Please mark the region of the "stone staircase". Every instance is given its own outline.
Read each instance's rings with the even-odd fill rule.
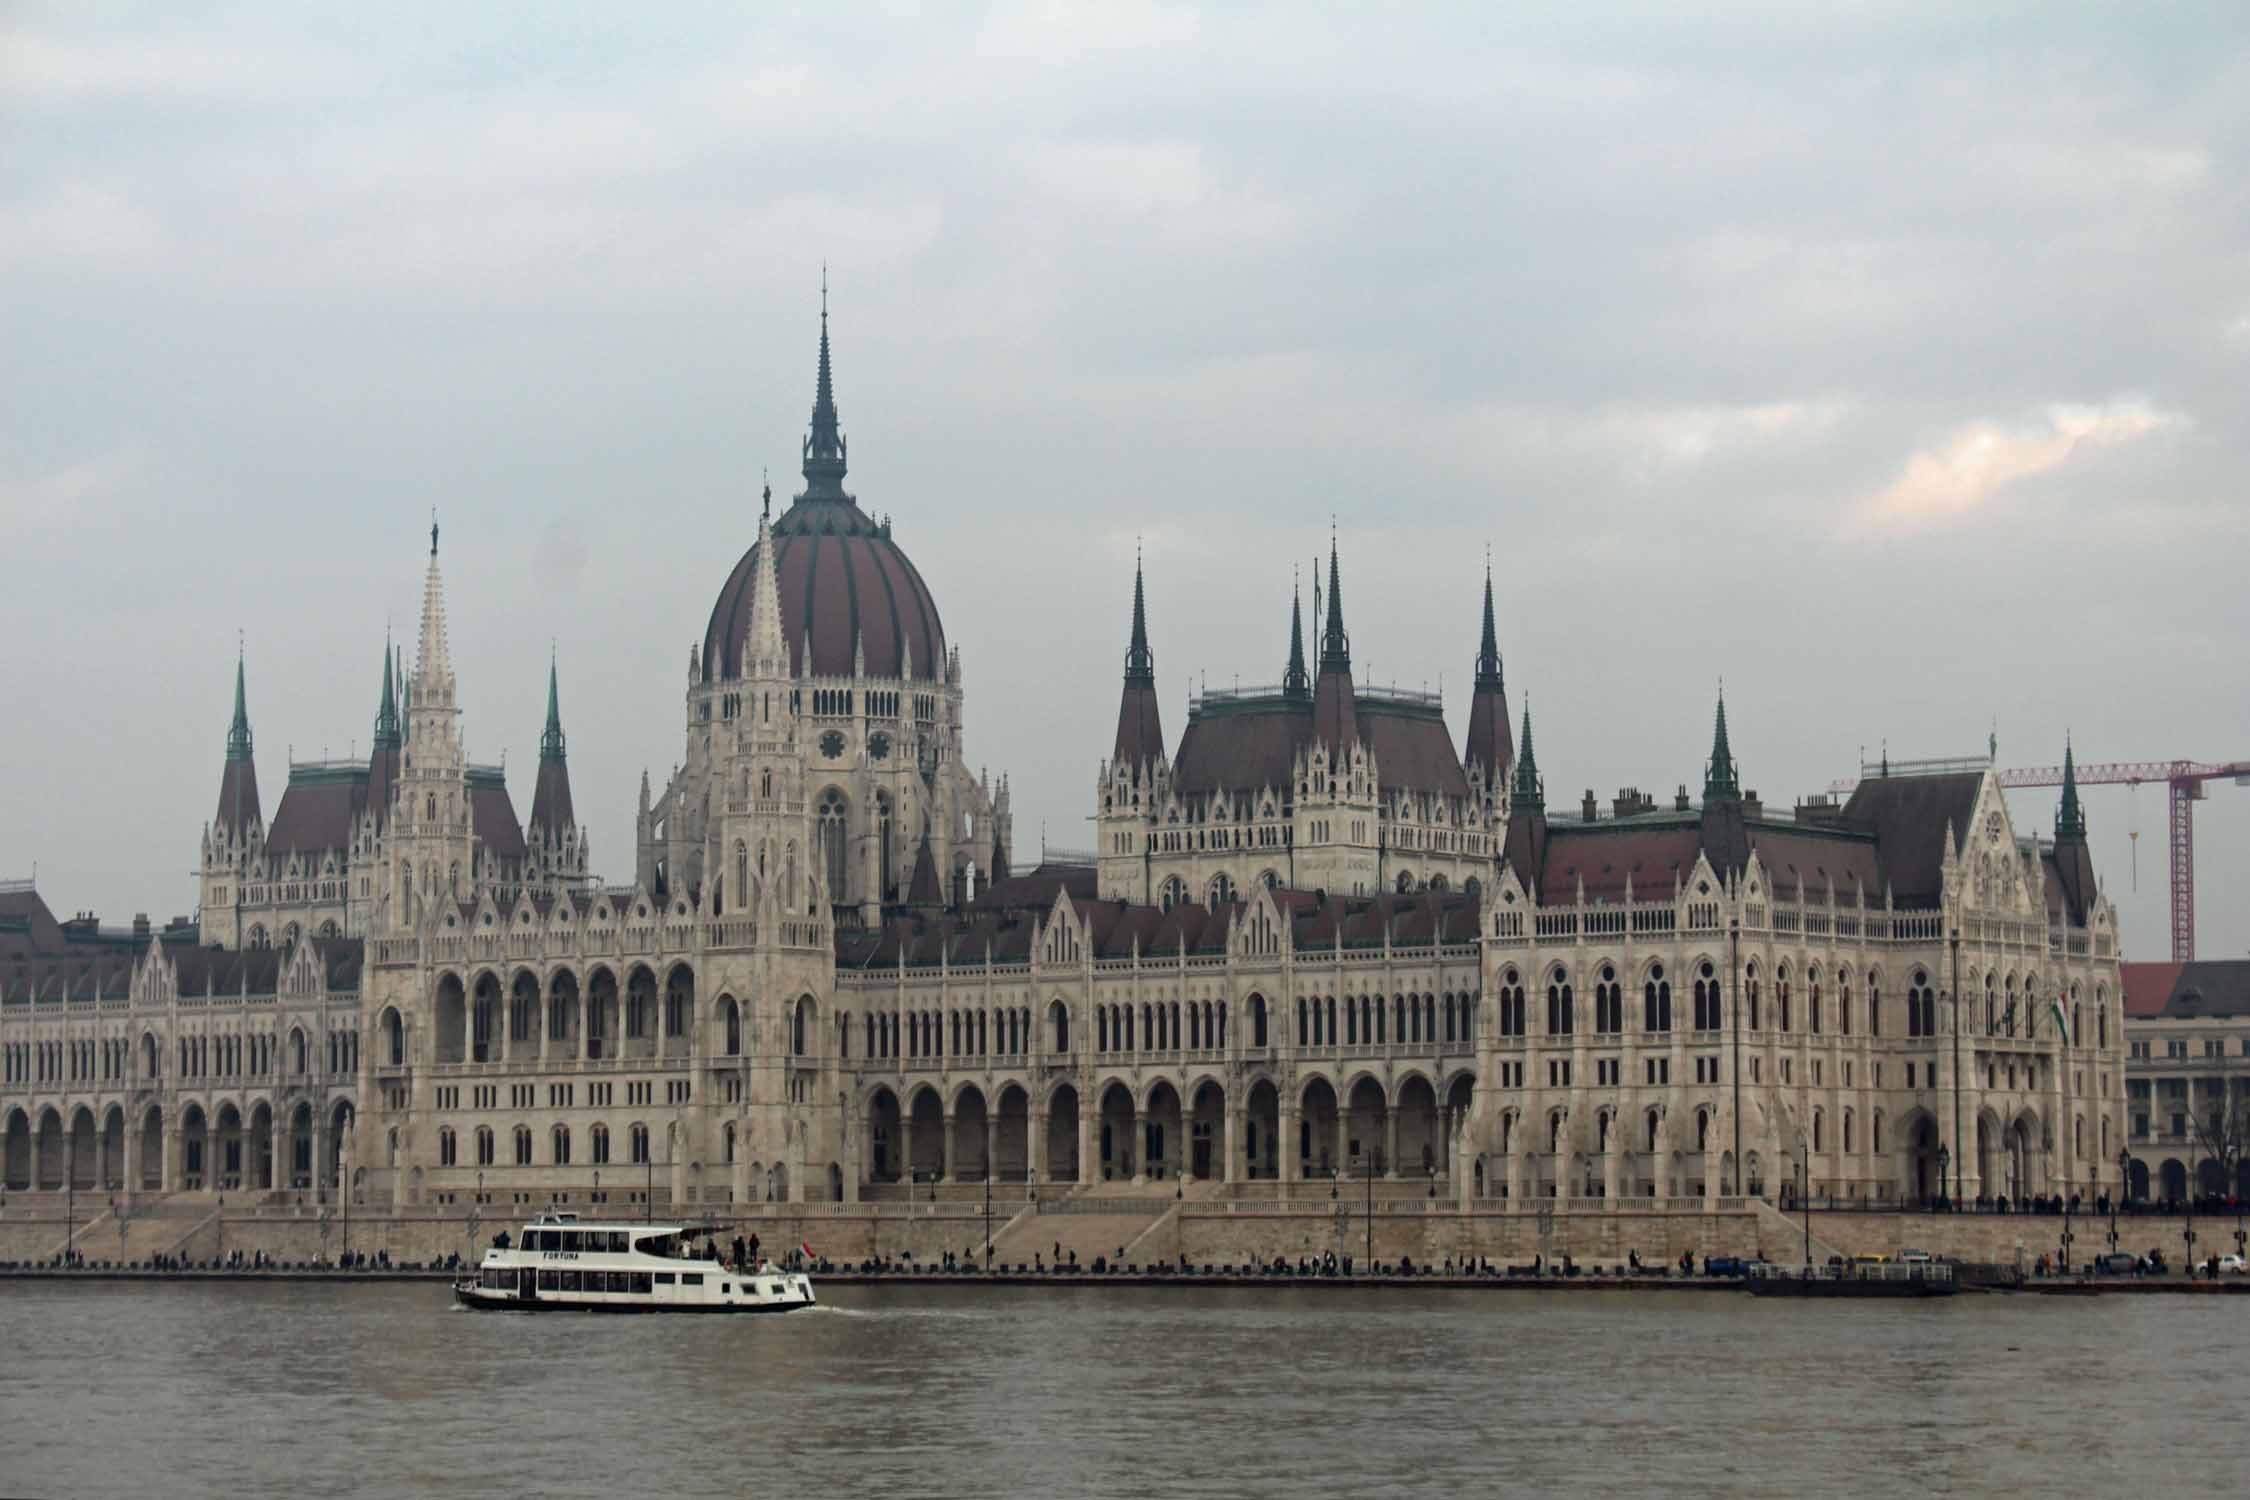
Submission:
[[[1035,1257],[1052,1265],[1059,1256],[1066,1264],[1074,1251],[1080,1268],[1089,1268],[1097,1257],[1115,1263],[1122,1248],[1128,1261],[1136,1258],[1132,1248],[1180,1207],[1171,1183],[1132,1184],[1102,1183],[1075,1189],[1060,1199],[1042,1201],[995,1233],[993,1245],[995,1265],[1035,1264]],[[1186,1193],[1197,1196],[1194,1189],[1216,1187],[1210,1184],[1188,1184]]]
[[[1785,1266],[1802,1264],[1806,1242],[1804,1221],[1801,1216],[1784,1214],[1764,1199],[1754,1199],[1760,1244],[1765,1258],[1777,1265]],[[1816,1230],[1810,1241],[1814,1265],[1825,1265],[1831,1256],[1841,1256],[1842,1252],[1822,1237]]]

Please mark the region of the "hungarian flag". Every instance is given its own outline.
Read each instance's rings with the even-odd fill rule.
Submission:
[[[2068,1041],[2068,1029],[2065,1009],[2059,997],[2050,997],[2050,1012],[2055,1023],[2056,1035]]]
[[[807,1244],[801,1242],[800,1249],[807,1260],[818,1259],[811,1247]]]

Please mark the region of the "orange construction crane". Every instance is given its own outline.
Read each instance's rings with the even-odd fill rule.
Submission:
[[[2195,898],[2193,844],[2193,804],[2204,799],[2209,781],[2232,779],[2237,785],[2250,785],[2250,760],[2220,764],[2175,760],[2167,761],[2084,764],[2074,767],[2079,785],[2161,782],[2168,786],[2170,895],[2172,958],[2176,963],[2194,960]],[[2001,770],[1996,776],[2004,789],[2062,786],[2063,765]],[[1924,770],[1981,768],[1985,761],[1888,762],[1890,774],[1910,774]],[[1857,782],[1832,783],[1831,792],[1849,793]],[[1878,774],[1874,765],[1863,768],[1863,775]]]

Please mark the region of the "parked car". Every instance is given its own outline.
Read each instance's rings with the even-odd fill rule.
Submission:
[[[2245,1257],[2239,1253],[2230,1253],[2218,1257],[2217,1270],[2222,1274],[2242,1275],[2247,1271]]]
[[[2092,1264],[2093,1275],[2135,1275],[2140,1269],[2140,1258],[2130,1253],[2117,1252],[2097,1255]]]

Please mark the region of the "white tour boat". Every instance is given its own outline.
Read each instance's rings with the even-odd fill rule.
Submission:
[[[468,1308],[486,1310],[624,1312],[784,1312],[816,1304],[808,1275],[775,1268],[769,1260],[754,1271],[741,1271],[690,1247],[698,1236],[716,1242],[719,1226],[583,1222],[574,1213],[550,1212],[523,1227],[517,1244],[489,1249],[474,1276],[454,1282],[454,1298]]]

